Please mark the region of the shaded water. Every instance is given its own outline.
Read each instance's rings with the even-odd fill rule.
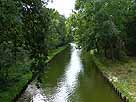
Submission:
[[[30,87],[29,89],[27,88],[26,92],[22,95],[18,102],[30,102],[28,101],[24,101],[28,95],[26,94],[30,93],[29,91],[32,90],[30,100],[34,102],[121,102],[121,100],[112,89],[109,85],[102,77],[100,73],[96,70],[96,66],[92,63],[90,55],[86,53],[85,55],[84,53],[82,58],[81,56],[81,51],[77,49],[74,46],[76,45],[72,45],[71,48],[66,49],[66,50],[59,54],[50,62],[48,66],[49,68],[42,78],[43,78],[42,89],[34,88],[36,89],[32,88],[36,86],[32,85],[35,83],[33,83],[28,86]]]

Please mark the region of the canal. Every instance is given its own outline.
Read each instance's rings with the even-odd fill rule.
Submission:
[[[37,82],[33,81],[22,95],[17,102],[122,102],[119,96],[117,96],[115,92],[110,86],[107,81],[104,80],[100,73],[96,68],[95,64],[93,62],[89,53],[82,54],[81,50],[77,49],[76,48],[74,44],[72,44],[70,48],[68,48],[59,54],[49,63],[48,68],[48,69],[42,77],[43,81],[41,85],[42,88],[37,88],[35,83]]]

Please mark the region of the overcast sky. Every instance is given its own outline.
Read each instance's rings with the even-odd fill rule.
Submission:
[[[53,3],[49,2],[48,6],[46,6],[50,8],[54,8],[61,14],[66,16],[64,17],[69,17],[72,12],[72,9],[74,9],[75,1],[76,0],[53,0]]]

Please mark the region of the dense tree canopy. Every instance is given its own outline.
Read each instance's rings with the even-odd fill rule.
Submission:
[[[0,63],[0,76],[4,78],[7,78],[8,72],[8,67],[12,65],[11,64],[16,62],[16,52],[18,51],[20,46],[21,46],[22,40],[23,38],[21,34],[22,34],[22,23],[21,16],[22,16],[20,12],[21,8],[21,5],[19,1],[9,0],[3,1],[5,0],[1,0],[0,3],[0,60],[1,58]],[[13,60],[14,58],[15,60]]]
[[[44,70],[46,66],[46,64],[45,63],[47,59],[48,51],[64,45],[69,42],[66,38],[65,17],[61,15],[56,11],[55,10],[46,8],[47,2],[48,1],[36,0],[0,0],[0,60],[0,79],[1,77],[3,81],[8,80],[9,69],[14,65],[18,64],[21,58],[21,62],[26,59],[30,62],[31,62],[31,71],[35,74],[40,72]]]
[[[59,14],[56,10],[52,9],[49,10],[50,16],[50,20],[49,29],[48,36],[49,34],[48,39],[48,43],[49,49],[56,48],[65,44],[68,42],[66,38],[66,28],[65,24],[66,18],[62,15]]]
[[[133,45],[132,42],[128,41],[132,37],[132,39],[134,35],[132,36],[126,30],[127,29],[131,28],[129,24],[131,19],[134,25],[135,11],[135,2],[132,0],[91,0],[93,1],[85,0],[77,0],[76,3],[76,7],[75,5],[76,10],[73,14],[68,20],[67,23],[69,28],[69,32],[73,32],[72,34],[74,38],[74,39],[78,44],[78,45],[87,50],[95,49],[98,53],[103,54],[107,57],[112,59],[116,58],[118,59],[122,57],[125,54],[126,50],[125,50],[128,44],[128,42],[132,44],[129,45]],[[133,33],[133,35],[135,31],[133,29],[132,31],[134,31]],[[128,27],[126,26],[127,24],[128,26]]]

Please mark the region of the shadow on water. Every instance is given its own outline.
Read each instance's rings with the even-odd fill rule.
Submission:
[[[49,85],[51,87],[55,87],[57,84],[57,80],[63,75],[65,68],[64,70],[65,64],[66,66],[68,61],[69,63],[70,57],[70,48],[67,48],[67,49],[63,51],[64,52],[57,55],[55,56],[57,57],[53,58],[53,61],[52,59],[48,65],[48,69],[42,77],[42,79],[43,79],[45,83],[42,85],[46,87]]]
[[[106,80],[105,81],[103,77],[102,77],[100,72],[99,71],[96,67],[96,66],[93,62],[93,60],[90,54],[88,53],[86,53],[82,55],[82,61],[84,69],[84,70],[80,75],[79,77],[80,85],[79,89],[83,100],[83,102],[122,102],[119,96],[117,96],[115,92]]]
[[[100,73],[96,68],[96,67],[91,58],[90,54],[87,53],[81,54],[82,51],[78,49],[75,48],[76,45],[72,44],[71,48],[67,48],[66,50],[59,54],[50,62],[48,66],[49,68],[42,77],[43,83],[41,84],[42,88],[38,89],[39,88],[35,88],[34,84],[30,85],[32,84],[28,85],[31,87],[26,93],[30,93],[31,92],[31,101],[36,102],[121,102],[121,100],[112,89],[108,83],[103,78]],[[30,102],[28,101],[17,101],[20,102]],[[21,96],[25,98],[26,98],[27,94],[26,96]],[[31,91],[32,89],[33,91],[32,93]]]

